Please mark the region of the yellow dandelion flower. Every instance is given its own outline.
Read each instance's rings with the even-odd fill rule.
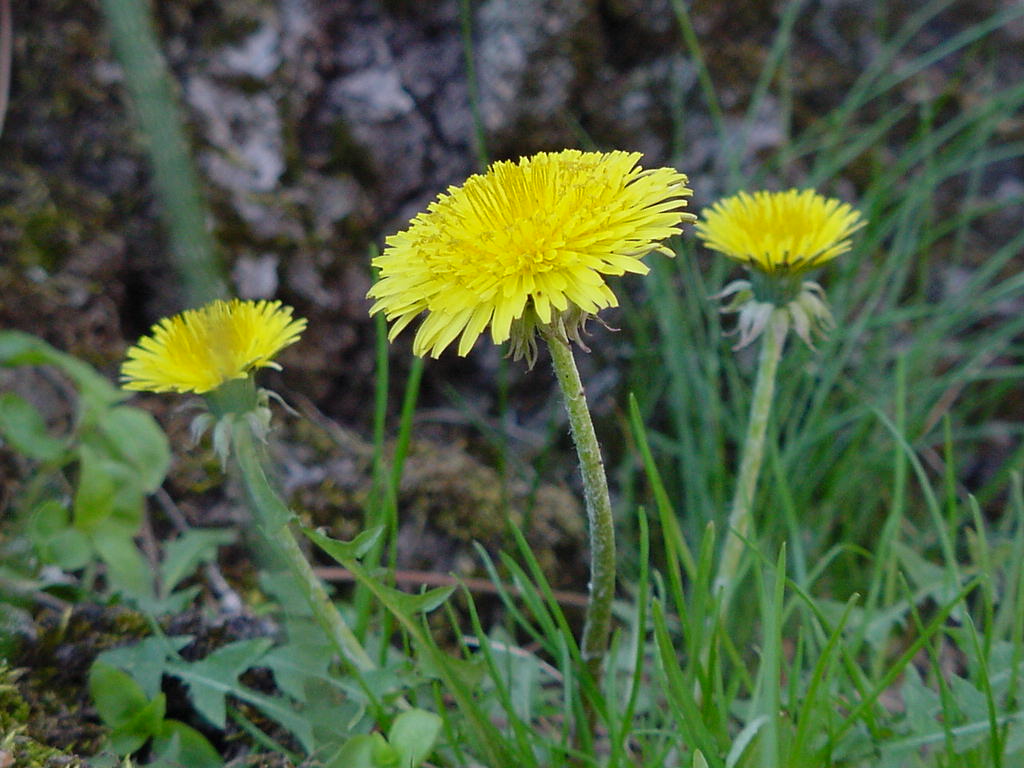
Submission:
[[[745,192],[721,200],[702,212],[702,217],[696,226],[697,233],[707,247],[765,273],[777,275],[797,275],[817,267],[850,250],[852,233],[865,224],[860,214],[849,205],[833,198],[827,198],[811,190],[792,189],[784,192],[759,191],[751,195]]]
[[[472,176],[460,187],[450,187],[403,231],[387,238],[385,251],[373,261],[381,276],[367,295],[376,300],[369,313],[383,312],[393,324],[388,337],[392,339],[422,312],[428,313],[414,338],[414,354],[437,356],[459,336],[458,354],[465,356],[487,327],[495,344],[515,336],[515,354],[527,353],[536,325],[578,326],[588,316],[618,303],[604,276],[649,272],[640,259],[654,249],[673,256],[662,241],[680,232],[680,224],[695,217],[682,211],[691,192],[686,186],[687,177],[671,168],[642,169],[637,165],[641,153],[563,151],[493,163],[485,174]]]
[[[126,390],[207,394],[230,380],[245,379],[253,369],[265,367],[280,368],[272,359],[281,349],[297,341],[306,326],[306,319],[292,319],[292,309],[278,302],[235,300],[229,302],[220,300],[160,321],[134,346],[129,349],[121,370],[122,384]]]

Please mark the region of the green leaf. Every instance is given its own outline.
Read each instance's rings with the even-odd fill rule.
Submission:
[[[147,607],[154,616],[174,615],[182,613],[192,604],[204,588],[200,585],[194,585],[187,588],[177,590],[169,595],[154,597],[147,603]]]
[[[191,575],[200,563],[215,561],[217,553],[217,547],[235,542],[237,537],[236,532],[228,529],[190,529],[164,547],[164,558],[160,568],[163,594],[169,593],[184,579]]]
[[[438,607],[451,595],[455,587],[440,587],[417,594],[409,594],[379,583],[379,591],[375,588],[375,593],[390,609],[411,618],[419,612],[427,613]],[[343,566],[351,568],[351,561],[357,560],[372,548],[384,529],[378,526],[362,533],[350,542],[334,540],[318,531],[302,528],[303,533]]]
[[[49,434],[42,416],[34,406],[14,393],[7,392],[0,395],[0,436],[21,454],[31,459],[46,462],[56,461],[64,452],[64,443]]]
[[[56,499],[47,499],[39,504],[31,513],[28,526],[29,535],[34,540],[44,541],[60,533],[70,527],[70,514],[65,504]]]
[[[120,755],[125,755],[136,751],[151,737],[160,731],[166,709],[166,699],[164,694],[160,693],[151,701],[138,711],[126,722],[112,729],[110,737],[111,748]]]
[[[113,590],[122,592],[138,600],[149,600],[154,596],[153,574],[151,568],[141,554],[130,536],[126,536],[117,524],[106,521],[93,532],[91,539],[96,551],[107,566],[107,578]]]
[[[118,727],[129,722],[137,712],[149,703],[149,699],[143,690],[131,676],[110,664],[96,660],[89,671],[89,689],[98,713],[105,724],[111,727]]]
[[[298,701],[306,702],[307,682],[314,677],[327,681],[331,679],[328,675],[328,667],[335,650],[314,621],[293,619],[287,622],[289,642],[273,649],[260,661],[273,672],[276,684],[284,692]]]
[[[349,739],[341,748],[326,764],[325,768],[377,768],[374,759],[374,746],[383,741],[383,737],[378,733],[373,734],[359,734]]]
[[[442,727],[442,720],[437,714],[420,709],[413,709],[401,713],[393,722],[388,735],[389,744],[399,753],[401,768],[414,768],[422,763],[431,752]]]
[[[93,558],[93,548],[87,536],[70,525],[70,514],[65,504],[55,499],[49,499],[39,504],[32,512],[28,524],[27,532],[41,560],[48,564],[54,564],[67,571],[77,570],[88,564]]]
[[[180,636],[153,636],[145,638],[135,644],[109,650],[102,652],[97,659],[97,663],[102,663],[116,667],[130,675],[141,687],[147,698],[154,698],[160,690],[162,677],[168,658],[174,658],[177,653],[194,639],[190,634]]]
[[[35,336],[17,331],[0,331],[0,365],[9,366],[34,365],[50,365],[55,366],[71,379],[81,395],[83,410],[93,412],[99,411],[129,397],[126,393],[113,386],[89,365],[68,354],[61,352]]]
[[[487,671],[483,660],[480,656],[476,656],[471,659],[465,659],[453,656],[436,656],[429,654],[423,654],[417,658],[419,672],[427,677],[443,681],[448,676],[452,677],[469,690],[475,689],[481,684],[486,676]],[[439,663],[445,665],[443,670],[438,667]]]
[[[357,560],[364,556],[377,542],[384,531],[384,526],[376,526],[361,533],[352,540],[347,542],[330,538],[319,531],[303,528],[302,532],[336,560],[340,562],[346,559]]]
[[[73,504],[75,526],[86,533],[93,533],[109,518],[124,529],[124,534],[135,535],[141,523],[143,512],[143,495],[134,471],[124,464],[104,457],[88,445],[82,445],[80,449],[79,478]]]
[[[170,464],[171,454],[167,438],[161,427],[148,412],[129,406],[117,406],[107,410],[97,422],[97,432],[103,439],[102,447],[111,457],[132,468],[136,474],[136,483],[143,492],[152,493],[162,484]],[[91,442],[86,435],[85,442]]]
[[[262,658],[273,643],[269,638],[257,638],[234,643],[215,650],[204,659],[189,664],[177,663],[168,666],[168,672],[180,678],[189,685],[192,702],[198,712],[214,726],[223,729],[226,723],[225,696],[238,686],[237,677]]]
[[[366,707],[357,697],[349,695],[338,685],[318,678],[308,678],[306,684],[305,702],[302,708],[301,716],[311,725],[317,748],[329,748],[343,743],[355,733],[365,731],[371,722],[366,716]]]
[[[378,732],[372,735],[376,737],[372,745],[372,757],[374,768],[398,768],[401,764],[401,757],[397,750],[389,744],[386,741]]]
[[[43,542],[37,543],[37,550],[41,559],[46,562],[53,564],[65,571],[75,571],[83,568],[93,561],[95,553],[89,538],[83,533],[73,528],[67,528]]]
[[[224,762],[217,751],[200,732],[184,723],[171,719],[163,722],[158,733],[154,737],[153,750],[155,758],[189,768],[222,768]]]

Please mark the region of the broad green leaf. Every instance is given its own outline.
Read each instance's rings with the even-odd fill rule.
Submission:
[[[110,727],[118,727],[129,722],[135,714],[149,703],[149,699],[141,687],[130,675],[108,663],[97,660],[89,670],[89,690],[100,718]]]
[[[124,755],[137,751],[150,738],[160,731],[166,708],[166,699],[164,694],[160,693],[151,701],[138,711],[126,722],[112,729],[109,737],[112,749],[119,754]]]
[[[71,525],[71,515],[66,505],[55,499],[47,499],[34,509],[29,520],[29,535],[34,539],[48,539]]]
[[[94,432],[83,436],[84,440],[116,460],[132,468],[136,474],[137,484],[144,493],[152,493],[162,484],[170,464],[171,453],[167,438],[161,427],[149,413],[137,408],[122,405],[107,409],[98,421]]]
[[[47,499],[33,509],[29,518],[28,531],[33,541],[43,541],[54,536],[70,527],[70,514],[65,504],[56,499]]]
[[[39,504],[33,511],[29,519],[28,533],[41,559],[46,563],[54,564],[67,571],[74,571],[86,566],[94,558],[94,552],[88,536],[70,525],[70,514],[65,504],[55,499],[49,499]]]
[[[203,735],[195,729],[182,722],[171,719],[163,722],[158,733],[154,737],[153,750],[155,758],[189,768],[222,768],[224,762],[220,755]]]
[[[125,464],[102,457],[96,450],[83,444],[80,448],[79,477],[73,504],[75,526],[86,533],[93,533],[108,519],[121,526],[128,535],[135,535],[141,522],[143,511],[143,495],[135,473]]]
[[[95,558],[95,553],[88,536],[74,528],[67,528],[42,542],[36,542],[37,550],[41,559],[45,562],[53,564],[65,571],[76,571],[87,566]]]
[[[400,768],[414,768],[422,763],[431,752],[442,727],[442,720],[437,714],[420,709],[413,709],[401,713],[393,722],[388,735],[389,744],[399,753],[401,759]]]
[[[28,458],[43,462],[56,461],[64,452],[64,443],[48,433],[44,419],[37,409],[24,399],[13,393],[8,392],[0,394],[0,436],[17,451]]]
[[[152,570],[139,551],[132,538],[124,534],[119,526],[110,524],[106,521],[93,532],[91,539],[96,551],[107,566],[107,577],[111,587],[116,591],[122,592],[138,600],[150,600],[154,594]]]
[[[374,759],[374,746],[383,739],[378,732],[373,734],[359,734],[349,739],[341,748],[326,764],[325,768],[377,768]]]

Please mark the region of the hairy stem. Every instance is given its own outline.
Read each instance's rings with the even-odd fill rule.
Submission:
[[[565,403],[581,469],[588,522],[591,564],[589,594],[581,646],[582,656],[594,680],[599,683],[602,661],[608,645],[616,580],[616,562],[613,518],[606,477],[600,450],[586,400],[584,391],[570,346],[565,339],[549,332],[544,335],[550,349],[554,369]]]
[[[762,338],[762,345],[746,434],[742,451],[741,463],[717,576],[714,585],[715,592],[722,592],[720,614],[724,616],[736,585],[737,573],[743,549],[753,533],[752,509],[758,477],[764,454],[764,443],[774,395],[776,374],[788,329],[788,317],[784,310],[775,309]]]
[[[234,454],[240,471],[247,496],[257,517],[258,527],[268,542],[280,555],[299,584],[315,618],[342,657],[357,674],[375,669],[376,665],[363,648],[332,602],[299,546],[290,527],[292,514],[271,486],[262,467],[250,425],[243,417],[233,421]]]

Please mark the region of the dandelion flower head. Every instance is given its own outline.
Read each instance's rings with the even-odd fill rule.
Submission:
[[[695,218],[682,210],[690,193],[685,175],[671,168],[643,169],[637,165],[641,153],[566,150],[493,163],[485,174],[472,176],[460,187],[451,187],[413,220],[407,229],[387,238],[385,251],[373,261],[381,276],[368,295],[376,300],[369,313],[383,312],[392,325],[389,338],[393,338],[421,313],[427,313],[414,338],[414,354],[437,356],[458,337],[458,354],[466,355],[486,328],[495,344],[514,338],[513,346],[538,325],[574,322],[618,303],[604,277],[650,271],[640,260],[653,249],[673,256],[662,241],[680,232],[681,223]]]
[[[235,299],[231,301],[218,300],[197,309],[193,309],[163,320],[153,326],[151,333],[129,349],[121,370],[122,384],[126,390],[206,394],[231,380],[246,378],[254,369],[265,367],[280,368],[272,359],[280,350],[298,340],[306,325],[306,319],[293,319],[292,309],[276,301],[248,301]]]
[[[757,270],[772,275],[797,275],[817,267],[850,250],[851,244],[850,235],[865,224],[860,214],[849,205],[833,198],[827,198],[810,189],[802,190],[793,189],[783,192],[759,191],[752,194],[742,192],[719,201],[703,211],[695,230],[707,247]]]

